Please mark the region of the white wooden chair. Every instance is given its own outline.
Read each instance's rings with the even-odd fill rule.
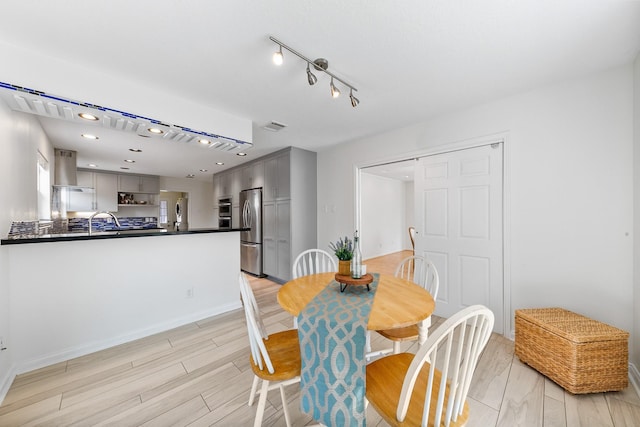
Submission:
[[[254,423],[254,427],[261,426],[265,408],[268,391],[279,388],[281,396],[286,425],[290,426],[290,420],[284,388],[287,385],[299,382],[300,378],[301,363],[297,329],[292,329],[267,335],[254,294],[244,274],[241,271],[239,280],[241,293],[247,325],[251,352],[250,362],[254,377],[248,404],[252,407],[257,391],[258,381],[262,379],[262,384]]]
[[[435,301],[439,290],[439,276],[435,266],[429,259],[419,256],[410,256],[401,261],[397,267],[394,275],[414,282],[428,291]],[[370,343],[370,337],[368,337],[367,359],[371,359],[373,357],[386,354],[393,352],[395,354],[400,353],[400,347],[402,342],[419,340],[421,346],[426,341],[428,329],[431,325],[431,316],[422,321],[420,325],[416,324],[405,327],[385,330],[376,330],[379,334],[393,342],[393,348],[385,349],[374,352],[371,352]]]
[[[416,354],[403,353],[386,356],[367,365],[366,384],[366,397],[375,410],[392,426],[406,425],[417,426],[462,426],[468,421],[469,409],[466,400],[472,378],[480,356],[490,337],[494,322],[494,315],[487,307],[476,305],[462,310],[448,319],[433,332]]]
[[[412,246],[413,255],[415,255],[415,236],[416,232],[415,227],[411,226],[408,229],[408,231],[410,239]]]
[[[294,261],[292,269],[292,278],[295,279],[302,276],[318,273],[331,272],[337,271],[337,266],[335,261],[329,253],[320,249],[311,249],[301,252]],[[297,317],[294,316],[293,323],[295,328],[297,329]]]
[[[319,273],[337,271],[337,266],[333,257],[326,251],[319,249],[310,249],[304,251],[298,255],[294,261],[292,269],[292,276],[294,279],[302,276]]]

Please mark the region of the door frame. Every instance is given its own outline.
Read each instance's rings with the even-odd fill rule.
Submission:
[[[354,219],[355,229],[360,231],[361,237],[363,233],[361,219],[361,202],[362,194],[361,179],[362,169],[369,167],[388,164],[457,151],[498,143],[503,143],[502,172],[502,213],[503,217],[502,232],[503,295],[503,335],[513,340],[515,335],[511,303],[511,277],[510,272],[511,236],[510,232],[511,226],[510,203],[510,148],[508,132],[502,132],[496,134],[486,135],[426,148],[395,156],[390,156],[374,161],[367,161],[355,163],[353,168],[354,180]]]

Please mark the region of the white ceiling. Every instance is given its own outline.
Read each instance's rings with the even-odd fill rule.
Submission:
[[[251,121],[254,146],[245,160],[291,145],[316,151],[341,143],[419,122],[425,119],[567,79],[630,63],[640,51],[640,1],[610,0],[484,0],[480,1],[442,0],[351,0],[347,1],[275,0],[116,0],[104,1],[68,0],[61,2],[33,0],[4,0],[0,40],[127,79]],[[42,119],[54,146],[78,150],[79,166],[91,162],[117,167],[122,165],[122,152],[134,143],[123,138],[101,138],[101,152],[91,152],[77,140],[77,129],[67,130],[58,119]],[[304,61],[284,51],[284,64],[277,68],[270,59],[277,46],[269,40],[270,34],[310,58],[328,58],[330,71],[356,87],[360,105],[352,109],[346,87],[338,100],[329,97],[329,77],[317,71],[318,83],[311,87],[307,84]],[[148,156],[154,166],[134,171],[180,177],[220,158],[212,149],[205,152],[177,145],[166,152],[152,153],[151,145],[139,156]],[[267,132],[261,127],[273,120],[288,125],[281,132]],[[121,104],[108,107],[127,111],[127,93],[122,93]],[[244,160],[234,155],[227,155],[225,168]],[[213,134],[217,129],[199,129]]]

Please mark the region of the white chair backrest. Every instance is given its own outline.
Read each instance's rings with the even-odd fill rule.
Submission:
[[[494,323],[494,315],[489,309],[481,305],[474,305],[464,309],[449,318],[433,332],[416,354],[405,377],[396,415],[399,422],[404,420],[412,393],[419,373],[425,363],[430,363],[422,425],[427,425],[430,413],[434,410],[435,426],[449,425],[450,421],[455,421],[463,411],[471,380],[480,356],[490,337]],[[442,373],[437,400],[432,399],[432,394],[438,386],[434,381],[436,368]],[[447,406],[444,409],[446,387],[449,387]],[[431,406],[435,401],[435,407]]]
[[[294,279],[299,277],[317,273],[332,272],[337,271],[337,266],[335,261],[329,253],[320,249],[310,249],[304,251],[298,255],[294,261],[292,271],[292,276]]]
[[[252,290],[243,272],[241,272],[239,278],[240,289],[245,313],[252,356],[255,364],[263,371],[265,364],[270,374],[274,372],[274,368],[266,348],[262,339],[267,339],[268,335],[260,314],[259,309]]]
[[[430,260],[420,256],[410,256],[401,261],[395,271],[395,276],[413,281],[428,291],[435,301],[436,300],[439,288],[439,276],[436,267]]]

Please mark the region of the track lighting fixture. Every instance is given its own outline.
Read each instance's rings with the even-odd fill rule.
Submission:
[[[352,107],[354,107],[355,108],[359,103],[360,102],[358,98],[356,98],[353,94],[353,89],[351,89],[350,94],[350,99]]]
[[[354,108],[359,105],[359,99],[354,96],[353,92],[358,90],[357,88],[338,77],[328,70],[328,61],[323,58],[312,60],[303,55],[271,36],[270,35],[269,39],[279,46],[278,51],[274,52],[273,59],[275,64],[280,65],[283,63],[283,57],[282,50],[283,48],[307,62],[306,72],[309,85],[314,85],[317,81],[317,77],[310,70],[311,63],[317,71],[323,72],[331,77],[330,86],[331,97],[338,98],[341,92],[334,82],[334,79],[350,89],[350,98],[351,104]]]
[[[310,65],[308,62],[307,65],[306,71],[309,85],[313,85],[317,82],[317,78],[310,70]]]

